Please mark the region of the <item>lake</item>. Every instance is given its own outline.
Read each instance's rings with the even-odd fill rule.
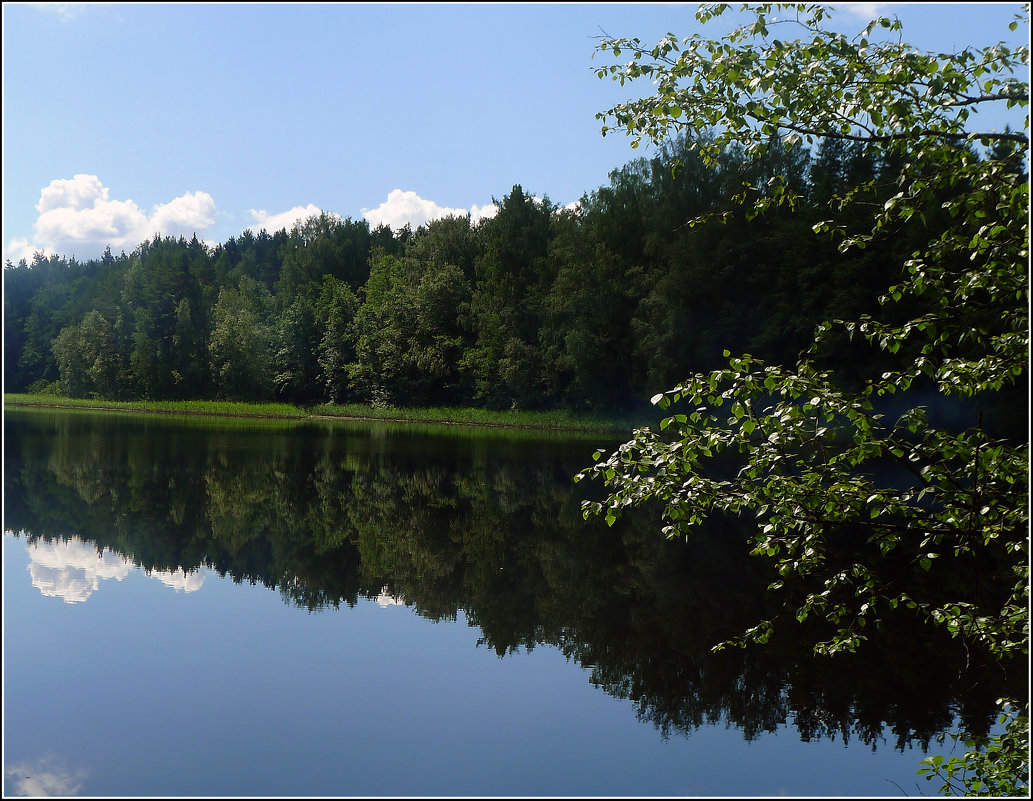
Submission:
[[[713,645],[758,621],[767,610],[766,573],[734,525],[713,526],[688,542],[664,540],[649,510],[609,527],[580,517],[580,500],[595,489],[570,480],[598,448],[617,444],[606,437],[378,423],[275,423],[4,409],[4,795],[249,795],[915,795],[937,789],[915,775],[926,748],[945,753],[934,738],[960,721],[988,726],[999,694],[1023,695],[1026,678],[976,670],[939,637],[895,626],[857,657],[816,658],[789,637],[759,648],[710,652]]]

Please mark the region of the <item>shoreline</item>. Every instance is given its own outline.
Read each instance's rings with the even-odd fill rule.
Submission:
[[[249,404],[240,402],[202,401],[92,401],[55,397],[53,402],[36,396],[4,394],[3,408],[53,409],[195,417],[278,420],[304,422],[309,421],[380,422],[400,424],[420,424],[454,426],[610,434],[630,434],[635,424],[622,421],[576,423],[461,419],[465,411],[472,414],[485,413],[479,409],[448,409],[435,416],[434,410],[412,410],[398,409],[384,410],[388,415],[353,413],[335,414],[321,411],[319,406],[309,410],[284,404]],[[535,412],[526,413],[490,412],[488,414],[544,414]],[[206,408],[191,408],[191,404],[204,403]],[[263,408],[270,406],[282,406],[282,410]],[[405,411],[413,411],[417,414],[407,415]]]

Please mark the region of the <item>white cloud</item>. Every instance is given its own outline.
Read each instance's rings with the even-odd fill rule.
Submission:
[[[205,192],[189,192],[168,203],[156,206],[150,220],[150,226],[155,230],[167,235],[178,236],[191,236],[199,230],[204,230],[215,223],[215,204],[213,198]]]
[[[15,238],[11,239],[4,251],[4,258],[12,261],[15,265],[22,259],[31,264],[34,256],[37,251],[42,251],[46,256],[54,255],[52,251],[33,245],[27,238]]]
[[[50,208],[40,214],[34,226],[36,241],[58,253],[86,258],[99,254],[105,245],[109,245],[115,250],[121,248],[130,250],[150,235],[147,218],[143,212],[132,200],[126,201],[97,200],[90,208],[77,209],[71,206]]]
[[[249,212],[255,221],[253,224],[246,226],[245,230],[249,229],[257,234],[262,228],[271,234],[283,229],[290,231],[296,223],[320,214],[322,210],[311,203],[305,206],[296,206],[286,211],[275,214],[271,214],[264,210],[249,209]]]
[[[388,195],[387,199],[374,209],[362,209],[362,215],[372,226],[387,225],[394,230],[399,230],[407,224],[415,228],[437,219],[449,216],[471,216],[471,222],[475,224],[482,219],[494,217],[498,209],[493,203],[480,206],[474,205],[469,209],[442,207],[433,201],[422,198],[416,192],[394,189]]]
[[[854,3],[834,3],[830,4],[836,9],[850,14],[865,23],[885,14],[889,5],[888,3],[872,3],[868,2]]]
[[[154,235],[189,236],[202,233],[215,222],[215,202],[208,193],[199,191],[186,193],[166,203],[156,205],[149,215],[132,200],[112,200],[108,189],[96,175],[78,174],[70,179],[56,179],[43,189],[36,207],[39,215],[35,223],[33,241],[13,237],[3,254],[14,262],[23,257],[29,261],[36,250],[84,259],[99,257],[105,248],[131,250],[144,240]]]
[[[79,210],[90,208],[98,201],[104,202],[109,200],[109,190],[103,186],[96,175],[78,174],[72,179],[56,179],[41,191],[40,201],[34,207],[41,213],[60,208]]]
[[[493,218],[497,215],[499,207],[492,203],[481,206],[475,204],[471,206],[471,224],[477,224],[480,220]]]

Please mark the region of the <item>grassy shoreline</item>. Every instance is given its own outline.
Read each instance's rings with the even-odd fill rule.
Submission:
[[[496,411],[472,408],[378,408],[356,404],[338,405],[324,404],[307,408],[281,403],[248,403],[225,401],[114,401],[99,399],[77,399],[50,395],[4,394],[3,407],[74,409],[85,411],[112,411],[135,413],[193,416],[295,420],[351,420],[532,429],[547,431],[567,431],[613,433],[629,433],[636,423],[624,419],[600,416],[579,416],[567,411]]]

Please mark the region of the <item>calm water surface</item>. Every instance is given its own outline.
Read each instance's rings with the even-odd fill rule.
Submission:
[[[663,541],[648,513],[610,528],[581,520],[579,502],[588,489],[570,479],[607,440],[380,424],[294,425],[219,424],[117,415],[4,410],[4,795],[916,795],[922,748],[960,717],[983,727],[1009,683],[1001,676],[963,671],[941,643],[897,630],[862,657],[823,662],[789,639],[755,651],[710,652],[711,645],[757,621],[764,611],[766,579],[733,529],[713,530],[688,543]]]

